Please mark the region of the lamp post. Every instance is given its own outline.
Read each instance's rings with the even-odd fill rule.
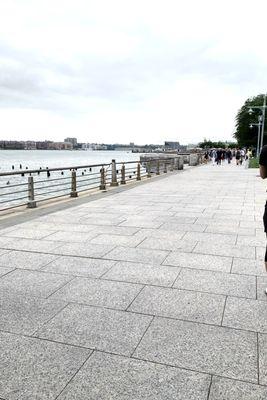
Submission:
[[[262,118],[261,114],[259,117],[258,115],[258,123],[252,123],[251,122],[250,127],[252,130],[253,126],[257,126],[258,128],[257,142],[256,155],[258,158],[259,154],[260,138],[261,134]]]
[[[253,113],[253,109],[257,109],[261,110],[262,114],[260,117],[261,118],[261,135],[259,135],[260,129],[258,126],[258,144],[259,142],[258,151],[258,156],[263,146],[264,130],[265,117],[266,105],[266,93],[264,94],[263,105],[261,106],[250,106],[248,111],[251,116]],[[259,120],[258,124],[251,124],[254,125],[258,125],[260,122]],[[261,136],[261,137],[259,140],[259,136]]]

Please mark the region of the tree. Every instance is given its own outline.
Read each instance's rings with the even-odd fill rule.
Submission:
[[[201,142],[197,145],[200,147],[204,149],[217,148],[233,148],[237,147],[237,143],[235,142],[229,142],[225,141],[225,142],[222,141],[214,142],[205,138],[204,138],[203,142]]]
[[[264,97],[263,93],[258,95],[247,99],[244,104],[238,112],[236,116],[236,130],[234,135],[240,147],[257,147],[258,126],[254,125],[250,129],[250,124],[258,124],[258,116],[261,115],[261,110],[253,109],[253,114],[249,115],[248,111],[250,107],[257,106],[262,106],[263,104]],[[264,135],[264,143],[266,143],[266,135]]]

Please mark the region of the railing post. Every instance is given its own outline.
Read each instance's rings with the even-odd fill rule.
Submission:
[[[110,186],[118,186],[117,177],[116,162],[116,161],[114,158],[112,161],[112,180]]]
[[[150,160],[147,164],[147,178],[151,178],[151,162]]]
[[[174,168],[174,159],[172,159],[170,165],[170,171],[173,172]]]
[[[76,171],[72,171],[71,176],[71,190],[70,197],[78,197],[77,189],[76,176]]]
[[[141,179],[141,171],[140,162],[138,162],[137,167],[137,176],[136,180],[140,181]]]
[[[157,161],[156,175],[160,175],[160,160]]]
[[[183,170],[184,166],[184,163],[183,156],[179,156],[178,159],[178,170]]]
[[[36,202],[34,198],[34,183],[33,178],[34,177],[30,176],[28,178],[28,200],[27,207],[30,208],[36,208]]]
[[[167,161],[164,161],[164,171],[162,172],[167,173]]]
[[[100,171],[100,185],[99,189],[102,190],[106,190],[106,180],[105,169],[103,165]]]
[[[123,162],[121,169],[121,179],[120,183],[122,184],[126,184],[125,171],[125,165]]]

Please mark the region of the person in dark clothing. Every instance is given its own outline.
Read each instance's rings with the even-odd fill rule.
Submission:
[[[260,169],[260,175],[262,179],[263,179],[267,178],[267,145],[264,145],[262,149],[260,155],[259,161]],[[264,214],[263,216],[264,230],[267,236],[267,201],[266,201]],[[267,248],[266,246],[265,259],[265,267],[267,273]],[[267,294],[267,287],[265,290],[266,296]]]
[[[230,149],[227,149],[226,152],[226,157],[229,165],[231,163],[232,157],[232,153]]]
[[[217,149],[216,155],[216,159],[217,165],[221,165],[222,157],[222,151],[221,149]]]

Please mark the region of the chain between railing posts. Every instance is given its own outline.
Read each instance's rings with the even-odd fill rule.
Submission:
[[[116,162],[116,161],[114,158],[112,161],[112,180],[110,186],[118,186],[117,177]]]
[[[100,185],[99,189],[102,190],[106,190],[106,180],[105,169],[103,165],[102,168],[100,170]]]
[[[70,197],[74,197],[72,198],[78,197],[77,189],[76,172],[77,171],[72,171],[71,174],[71,190]]]
[[[164,161],[164,171],[162,172],[167,173],[167,163],[168,162]]]
[[[147,178],[151,178],[151,162],[150,160],[147,164]]]
[[[160,162],[158,159],[157,164],[156,175],[160,175]]]
[[[36,208],[36,202],[34,198],[34,184],[33,177],[31,176],[29,177],[28,178],[28,200],[27,207],[30,208]]]
[[[122,184],[126,184],[125,171],[125,165],[123,162],[121,169],[121,179],[120,183]]]
[[[141,171],[140,162],[138,162],[137,167],[137,176],[136,180],[140,181],[141,179]]]

